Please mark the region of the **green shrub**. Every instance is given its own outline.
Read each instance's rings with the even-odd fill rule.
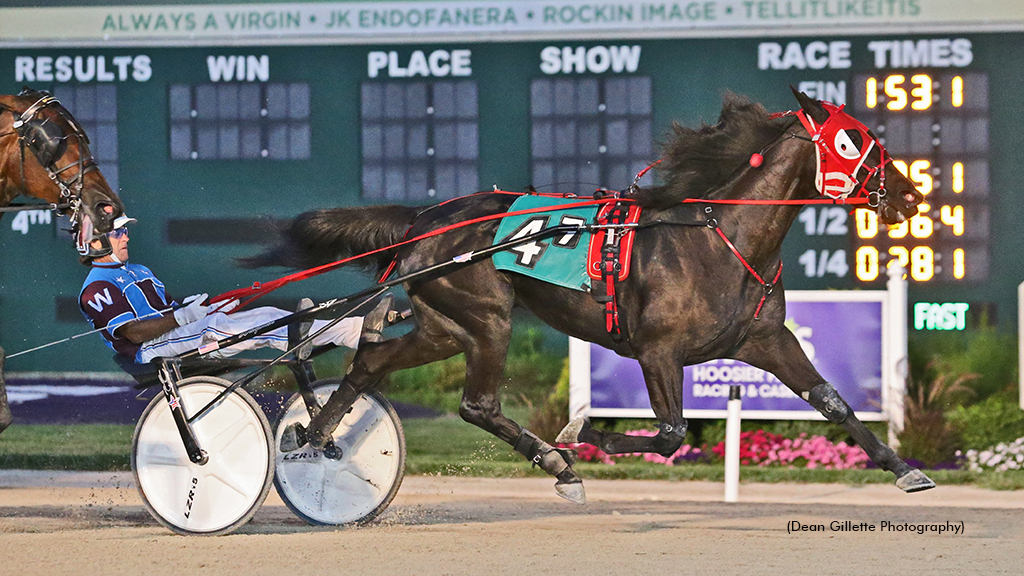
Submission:
[[[506,379],[502,389],[503,404],[529,407],[543,405],[558,381],[565,359],[564,355],[546,351],[543,346],[545,337],[544,331],[534,328],[514,331],[506,363],[505,375]],[[464,354],[460,354],[451,358],[422,366],[392,373],[380,385],[389,398],[399,402],[415,404],[450,413],[457,413],[465,382],[466,366]]]
[[[542,404],[532,409],[527,428],[543,440],[553,443],[555,438],[568,422],[569,402],[569,360],[564,358],[562,371],[552,392]]]
[[[457,413],[465,381],[465,356],[460,354],[451,358],[410,369],[395,372],[386,377],[381,386],[388,398],[399,402],[423,406],[447,413]]]
[[[981,402],[967,407],[958,406],[947,413],[947,418],[959,433],[963,441],[963,449],[986,450],[1002,442],[1010,442],[1024,436],[1024,411],[1020,408],[1018,399],[1013,394],[1003,393],[993,395]]]
[[[962,332],[926,333],[911,333],[908,340],[909,378],[920,381],[931,381],[940,375],[955,378],[966,375],[976,375],[976,379],[966,383],[972,392],[965,390],[948,398],[954,405],[980,402],[992,395],[1006,390],[1017,382],[1018,358],[1016,335],[998,332],[994,327],[983,326]]]
[[[506,380],[503,390],[506,401],[515,404],[534,406],[544,404],[559,380],[567,361],[566,356],[545,351],[544,346],[545,332],[536,328],[528,328],[521,331],[514,331],[507,358],[505,372]],[[565,399],[568,403],[568,383],[566,374]]]
[[[941,374],[932,379],[909,378],[907,384],[907,392],[904,402],[904,428],[898,437],[900,442],[900,452],[903,457],[919,460],[927,467],[954,461],[956,451],[961,448],[962,441],[958,429],[947,421],[945,414],[951,406],[952,398],[968,396],[974,394],[968,384],[977,379],[977,375],[969,374],[954,375],[950,374]]]

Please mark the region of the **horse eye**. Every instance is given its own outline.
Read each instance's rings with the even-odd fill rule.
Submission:
[[[834,141],[835,150],[842,157],[848,159],[857,159],[861,156],[860,148],[851,137],[847,130],[839,130],[836,135]],[[857,140],[863,140],[859,133],[855,132],[853,134]]]

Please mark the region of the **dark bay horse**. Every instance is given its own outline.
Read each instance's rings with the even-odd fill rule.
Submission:
[[[682,404],[683,366],[720,358],[737,359],[772,373],[831,421],[842,426],[880,467],[895,473],[897,486],[909,492],[931,488],[935,484],[876,438],[807,359],[794,335],[785,326],[785,293],[781,281],[771,291],[746,268],[716,232],[721,231],[759,275],[770,281],[781,267],[781,245],[801,205],[734,205],[682,203],[686,198],[786,200],[811,199],[835,185],[849,192],[856,186],[873,195],[881,221],[894,225],[916,214],[923,198],[911,181],[895,170],[884,170],[889,160],[872,133],[836,107],[796,93],[801,109],[791,117],[771,117],[761,105],[727,94],[718,124],[691,130],[677,125],[659,166],[665,185],[633,190],[627,196],[644,207],[634,242],[630,276],[617,288],[624,341],[615,342],[606,330],[604,308],[585,292],[558,287],[523,275],[497,271],[488,259],[440,276],[404,284],[415,314],[415,328],[402,337],[360,347],[347,378],[308,427],[289,430],[281,450],[323,445],[359,393],[376,384],[385,374],[465,353],[467,370],[460,417],[499,437],[556,478],[556,492],[571,501],[585,501],[581,478],[572,469],[576,454],[551,446],[502,414],[499,395],[512,328],[512,307],[522,306],[559,331],[639,360],[660,430],[655,437],[634,437],[595,429],[586,418],[571,422],[558,440],[590,443],[609,453],[654,452],[669,456],[682,444],[686,428]],[[392,206],[321,210],[302,214],[283,230],[281,244],[243,263],[304,268],[383,247],[437,228],[508,210],[514,196],[483,193],[427,208]],[[407,273],[490,244],[497,230],[496,220],[457,229],[398,249],[398,272]],[[820,147],[807,134],[826,126],[832,117],[828,143],[834,153],[816,162]],[[376,254],[375,266],[388,266],[395,250]],[[855,166],[846,173],[831,171],[849,160]],[[672,225],[707,221],[703,227]]]
[[[71,114],[49,94],[25,88],[19,95],[0,95],[0,208],[8,207],[18,195],[30,196],[61,207],[58,211],[70,215],[79,253],[96,252],[88,246],[94,238],[110,231],[115,218],[123,212],[123,205],[100,172],[90,152],[87,137]],[[10,424],[11,419],[2,372],[4,353],[0,347],[0,433]]]

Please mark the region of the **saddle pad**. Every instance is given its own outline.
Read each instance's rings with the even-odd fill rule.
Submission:
[[[590,232],[579,232],[560,235],[524,244],[491,256],[496,269],[513,272],[575,290],[589,291],[590,279],[587,273],[587,252],[591,239]],[[494,239],[495,244],[536,233],[548,228],[564,224],[579,224],[593,222],[599,207],[595,205],[568,209],[559,209],[560,205],[578,203],[580,199],[565,199],[531,195],[525,195],[515,200],[508,212],[550,207],[552,211],[510,216],[502,219]]]
[[[591,238],[588,254],[587,267],[590,279],[601,280],[602,255],[601,251],[605,241],[605,230],[598,230]],[[620,270],[617,277],[618,282],[628,278],[630,269],[631,253],[635,232],[633,228],[627,230],[623,236],[619,238],[620,256]],[[635,224],[640,219],[641,207],[634,204],[629,204],[625,224]],[[597,217],[598,223],[605,223],[608,215],[614,207],[613,203],[602,205]]]

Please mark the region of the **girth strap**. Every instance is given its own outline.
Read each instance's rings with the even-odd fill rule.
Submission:
[[[618,343],[624,340],[619,321],[615,284],[622,268],[621,257],[621,240],[627,230],[617,227],[626,223],[629,215],[629,205],[618,201],[609,211],[603,220],[599,220],[598,224],[613,225],[605,230],[605,237],[601,252],[601,278],[605,284],[605,296],[593,296],[596,301],[605,305],[606,329],[614,342]]]

